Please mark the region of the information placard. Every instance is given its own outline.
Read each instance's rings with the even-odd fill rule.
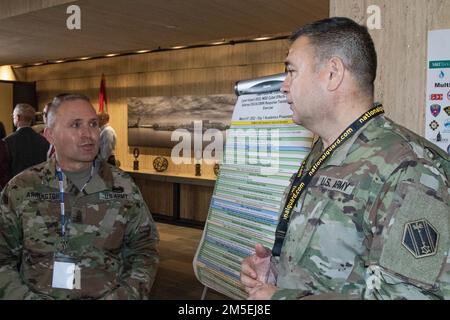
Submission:
[[[289,184],[289,179],[298,169],[303,159],[309,153],[314,134],[292,122],[292,112],[284,94],[277,92],[240,95],[233,112],[231,128],[228,130],[223,162],[220,168],[202,238],[193,262],[195,273],[199,281],[206,286],[234,299],[243,299],[247,296],[239,280],[241,262],[243,258],[253,253],[256,242],[271,248],[273,244],[283,193]]]
[[[450,29],[430,31],[428,35],[428,55],[427,78],[427,91],[425,117],[425,138],[435,144],[450,154]]]

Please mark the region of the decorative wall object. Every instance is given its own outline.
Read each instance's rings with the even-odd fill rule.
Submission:
[[[180,141],[171,141],[172,131],[179,129],[184,129],[190,132],[194,133],[194,122],[200,122],[202,133],[209,129],[217,129],[224,132],[229,127],[234,106],[236,100],[236,96],[231,94],[225,94],[221,95],[197,96],[165,96],[137,98],[127,98],[128,110],[128,146],[135,146],[172,148]],[[202,142],[204,147],[211,142]]]
[[[135,159],[133,162],[133,170],[139,170],[139,163],[138,158],[140,154],[139,148],[134,148],[133,153],[133,155]]]
[[[217,177],[219,174],[220,167],[219,163],[216,163],[214,166],[213,171],[214,169],[214,173]]]
[[[153,162],[153,166],[156,171],[159,172],[163,172],[167,170],[168,166],[168,161],[166,158],[162,157],[156,157]]]

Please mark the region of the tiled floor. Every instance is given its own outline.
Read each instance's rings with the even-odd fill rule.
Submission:
[[[160,234],[160,263],[156,279],[151,292],[151,299],[157,299],[166,300],[170,299],[189,300],[200,300],[204,287],[197,279],[194,274],[192,262],[200,240],[202,235],[202,230],[161,223],[157,223],[158,230]],[[215,299],[229,299],[229,298],[208,288],[206,300]]]

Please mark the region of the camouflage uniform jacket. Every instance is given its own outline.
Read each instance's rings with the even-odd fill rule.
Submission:
[[[64,176],[64,191],[65,211],[67,222],[66,232],[67,244],[65,253],[74,258],[81,270],[81,289],[68,290],[52,288],[52,280],[54,253],[62,250],[62,244],[58,179],[56,175],[55,160],[51,159],[46,162],[30,168],[12,179],[2,192],[0,206],[0,298],[9,299],[143,299],[148,298],[149,292],[154,281],[159,260],[157,248],[159,238],[156,226],[139,190],[128,174],[103,162],[98,165],[98,173],[94,174],[82,192]]]
[[[449,219],[450,215],[449,186],[450,166],[449,157],[434,145],[383,116],[373,119],[335,150],[334,154],[324,162],[294,208],[287,233],[278,262],[277,292],[273,295],[273,299],[429,299],[441,298],[450,299]],[[322,153],[323,146],[320,139],[311,151],[306,164],[307,171]]]

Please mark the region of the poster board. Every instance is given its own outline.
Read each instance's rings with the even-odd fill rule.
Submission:
[[[450,154],[450,29],[437,30],[429,31],[428,36],[427,84],[427,91],[425,117],[425,138],[438,146]]]
[[[248,88],[237,87],[238,99],[232,117],[231,126],[227,131],[227,135],[224,156],[216,183],[202,237],[193,262],[195,275],[201,283],[233,299],[245,299],[247,295],[239,281],[241,260],[252,254],[256,243],[261,243],[269,248],[273,246],[275,231],[278,221],[282,197],[291,177],[298,169],[302,161],[310,151],[314,134],[304,128],[293,123],[291,110],[285,96],[279,90],[286,74],[280,74],[253,80],[244,83]]]

